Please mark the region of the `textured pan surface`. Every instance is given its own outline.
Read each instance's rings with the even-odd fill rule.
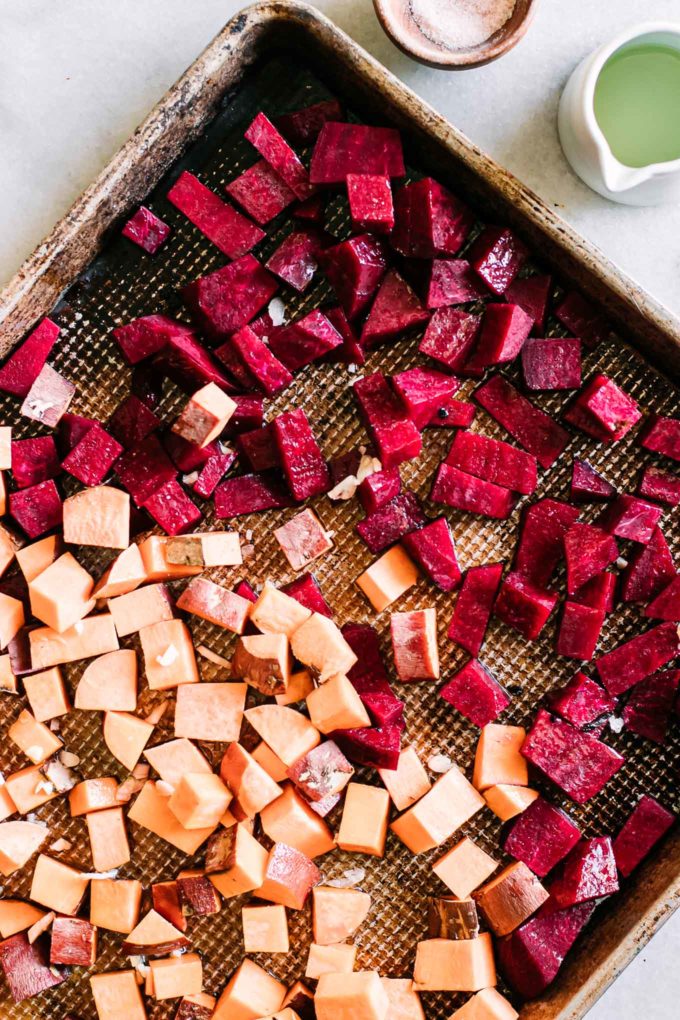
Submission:
[[[273,114],[321,99],[327,91],[300,62],[283,56],[254,70],[198,143],[152,194],[149,205],[174,227],[170,241],[153,260],[114,235],[102,254],[66,295],[54,314],[63,331],[52,363],[79,387],[72,410],[105,420],[127,393],[129,374],[109,333],[112,327],[135,316],[156,311],[183,314],[176,288],[225,262],[219,251],[162,198],[180,169],[188,167],[216,192],[256,159],[242,132],[258,110]],[[411,972],[415,944],[426,932],[426,895],[442,889],[430,868],[441,850],[415,858],[390,835],[384,861],[337,852],[319,861],[326,878],[339,877],[347,867],[365,867],[363,886],[374,897],[370,918],[358,934],[358,967],[376,967],[385,975],[402,976]],[[675,788],[680,742],[677,724],[667,746],[660,749],[632,735],[608,733],[604,739],[627,756],[626,764],[598,797],[579,809],[550,788],[550,798],[571,810],[588,835],[615,832],[643,790],[678,808]],[[555,656],[553,621],[538,641],[529,645],[502,625],[493,622],[481,659],[513,693],[513,702],[501,721],[528,725],[543,694],[572,676],[577,664]],[[353,408],[350,373],[326,365],[304,369],[284,395],[268,407],[268,418],[288,407],[303,406],[328,458],[367,441]],[[353,530],[360,514],[354,501],[333,505],[324,497],[313,503],[327,528],[335,532],[335,550],[321,560],[315,573],[339,620],[374,621],[385,638],[389,614],[376,618],[351,582],[373,558]],[[439,684],[422,683],[397,687],[407,701],[407,742],[414,743],[424,761],[433,753],[448,753],[463,769],[470,766],[478,732],[436,695]],[[586,374],[605,369],[647,409],[677,414],[678,396],[671,384],[622,341],[614,340],[586,357]],[[537,494],[566,498],[572,456],[585,456],[619,488],[630,491],[646,456],[630,437],[610,449],[577,435],[555,467],[543,474]],[[240,920],[241,900],[231,900],[215,916],[191,921],[190,934],[204,961],[206,990],[217,994],[243,955]],[[520,508],[508,522],[491,522],[453,511],[448,513],[463,567],[512,557]],[[259,584],[268,576],[283,583],[293,577],[271,533],[293,510],[241,518],[234,524],[243,534],[252,528],[255,553],[242,570],[214,574],[233,584],[242,575]],[[10,1018],[49,1017],[58,1020],[70,1011],[85,1020],[96,1016],[85,971],[76,971],[62,987],[16,1007],[10,1003],[3,983],[0,1016]],[[103,746],[99,713],[72,713],[62,719],[61,734],[66,747],[80,755],[83,776],[125,775]],[[131,824],[132,860],[119,877],[138,877],[146,884],[172,876],[188,862],[177,850]],[[443,678],[466,659],[444,637],[454,600],[423,581],[397,607],[438,606]],[[52,836],[68,838],[74,847],[60,859],[91,869],[84,821],[70,819],[62,797],[37,813],[50,824]],[[434,468],[446,450],[452,432],[427,431],[423,456],[402,468],[403,483],[426,498]],[[364,371],[394,372],[420,362],[416,338],[373,352]],[[618,611],[606,625],[601,645],[604,651],[640,629],[638,611]],[[304,973],[306,953],[303,948],[286,956],[254,957],[280,978],[289,982]],[[501,826],[488,811],[463,830],[496,856]],[[118,951],[121,937],[101,932],[97,970],[120,969],[128,962]],[[302,300],[281,289],[289,318],[318,305],[328,293],[320,279]],[[216,628],[203,622],[192,626],[196,640],[228,656],[231,641]],[[427,1017],[445,1020],[458,1002],[456,996],[424,996]],[[307,912],[289,914],[293,947],[306,947],[311,936]],[[291,227],[285,213],[256,254],[265,258]],[[3,896],[27,896],[31,866],[3,885]],[[330,209],[329,229],[341,237],[348,228],[339,202]],[[0,754],[4,774],[27,764],[5,744]],[[669,511],[665,527],[675,551],[680,553],[680,526]],[[6,698],[2,701],[3,731],[24,705]],[[481,409],[473,428],[491,435],[502,434]],[[172,1017],[177,1003],[148,1005],[150,1018]],[[151,741],[158,744],[173,734],[170,710]],[[18,405],[9,398],[1,400],[0,421],[14,421]],[[181,397],[168,386],[163,411],[171,419]],[[538,402],[555,414],[568,398],[542,397]],[[201,659],[203,680],[220,679],[220,671]],[[68,666],[65,671],[71,692],[82,669]],[[141,712],[161,697],[143,694]],[[220,745],[209,745],[214,761],[219,761]],[[368,771],[361,779],[375,784],[377,777]],[[485,208],[477,207],[480,223],[485,221]],[[445,181],[456,189],[455,174]],[[428,505],[433,516],[441,509]]]

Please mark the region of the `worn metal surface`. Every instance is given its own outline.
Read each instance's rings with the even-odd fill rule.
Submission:
[[[184,316],[177,288],[225,261],[216,248],[163,199],[171,181],[187,166],[216,191],[256,159],[242,133],[258,109],[274,115],[334,92],[360,120],[397,122],[404,132],[410,166],[416,171],[431,171],[472,203],[481,221],[510,220],[533,245],[538,264],[555,269],[558,288],[577,279],[628,330],[586,357],[586,372],[606,368],[647,409],[677,414],[678,396],[669,379],[648,365],[629,340],[677,374],[679,325],[604,262],[511,177],[498,169],[327,22],[304,5],[272,3],[235,19],[169,95],[0,298],[3,349],[7,349],[69,287],[54,313],[63,331],[52,363],[79,386],[72,410],[105,420],[128,391],[129,375],[110,336],[111,327],[143,313],[165,311]],[[678,901],[678,837],[671,837],[620,895],[602,907],[557,984],[543,999],[522,1009],[527,1020],[580,1017]],[[358,864],[367,870],[362,886],[374,896],[370,920],[357,935],[359,964],[393,976],[410,973],[416,942],[427,930],[426,896],[440,887],[430,868],[440,851],[415,857],[390,835],[385,861],[336,853],[320,861],[326,878]],[[589,834],[615,832],[643,789],[677,808],[675,785],[680,747],[677,725],[671,741],[662,750],[630,734],[606,736],[628,761],[600,796],[578,809],[550,789],[552,799],[567,806]],[[542,695],[574,674],[575,664],[555,657],[552,621],[539,641],[529,645],[498,623],[492,624],[482,659],[515,696],[503,721],[528,724]],[[285,407],[303,406],[328,458],[367,440],[352,408],[351,375],[330,365],[306,368],[268,410],[269,419]],[[351,581],[373,559],[352,528],[360,515],[354,503],[334,505],[324,498],[313,502],[326,527],[335,532],[335,550],[321,560],[315,573],[340,622],[370,619],[386,636],[387,613],[376,619]],[[465,769],[471,763],[478,732],[436,696],[438,684],[399,685],[407,701],[407,736],[425,759],[433,752],[448,754]],[[621,489],[630,489],[645,456],[630,437],[608,450],[578,434],[552,470],[543,474],[537,495],[566,495],[572,456],[585,456]],[[240,900],[226,902],[220,914],[190,923],[194,946],[204,957],[206,989],[217,994],[242,956]],[[452,511],[448,513],[464,567],[512,555],[519,509],[508,523],[490,522]],[[259,584],[267,577],[283,582],[293,578],[271,532],[292,510],[239,519],[238,530],[252,529],[256,555],[239,571],[214,572],[232,583],[242,575]],[[85,1020],[95,1016],[86,973],[78,969],[64,986],[21,1006],[10,1005],[3,985],[0,1017],[59,1019],[70,1011]],[[73,712],[61,721],[64,744],[80,755],[83,775],[124,774],[102,745],[100,715]],[[150,834],[131,824],[132,862],[119,875],[150,881],[172,877],[187,859]],[[117,236],[122,216],[148,195],[148,204],[174,227],[171,240],[153,260]],[[453,600],[422,581],[399,607],[438,607],[444,677],[465,659],[445,638]],[[70,820],[63,798],[38,811],[56,837],[63,836],[75,844],[61,859],[91,868],[83,820]],[[423,457],[402,467],[403,482],[424,496],[449,438],[444,430],[427,432]],[[365,370],[397,371],[418,362],[416,338],[373,352]],[[606,625],[601,648],[611,647],[641,626],[636,610],[618,611]],[[254,957],[278,976],[288,981],[304,973],[305,950],[282,957]],[[464,830],[496,855],[500,827],[489,811]],[[119,937],[102,932],[97,970],[124,968]],[[320,279],[302,300],[282,290],[289,317],[317,305],[328,292]],[[228,656],[230,639],[201,621],[192,627],[197,640]],[[447,1018],[458,1001],[455,996],[424,996],[428,1018]],[[308,913],[290,914],[292,945],[304,947],[311,939]],[[28,895],[31,867],[5,884],[3,895]],[[285,213],[256,254],[266,256],[289,229]],[[341,203],[333,203],[328,228],[342,237],[347,225]],[[0,753],[0,768],[6,773],[27,763],[5,745]],[[3,729],[20,712],[20,702],[3,700]],[[162,410],[169,420],[178,404],[178,393],[168,386]],[[474,429],[500,436],[495,424],[480,410]],[[0,400],[2,421],[13,421],[18,406],[8,398]],[[171,736],[171,711],[152,738],[155,744]],[[173,1005],[149,1005],[150,1018],[172,1017]],[[556,413],[567,397],[539,397],[539,404]],[[668,536],[680,552],[680,524],[677,513]],[[203,679],[218,679],[220,670],[201,660]],[[81,668],[65,670],[72,691]],[[144,692],[141,710],[162,699]]]

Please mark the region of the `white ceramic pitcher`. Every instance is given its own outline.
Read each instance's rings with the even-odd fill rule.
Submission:
[[[635,168],[624,165],[614,156],[606,139],[597,122],[594,111],[594,92],[599,75],[607,61],[615,52],[632,44],[644,43],[669,46],[680,50],[680,24],[656,22],[629,27],[582,61],[573,72],[561,97],[558,116],[558,130],[564,154],[577,175],[596,192],[613,201],[630,205],[656,205],[668,202],[680,202],[680,159]]]

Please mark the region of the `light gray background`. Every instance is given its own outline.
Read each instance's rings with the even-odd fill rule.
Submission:
[[[158,99],[243,2],[236,0],[0,0],[0,284],[4,283],[103,166]],[[319,0],[316,5],[487,152],[531,187],[657,298],[680,316],[680,206],[638,210],[612,204],[592,193],[575,178],[562,158],[555,130],[556,102],[567,76],[580,58],[625,26],[644,20],[680,20],[680,0],[542,0],[528,35],[517,49],[487,67],[455,74],[415,65],[392,46],[377,23],[370,0]],[[680,910],[590,1013],[590,1020],[668,1020],[679,1015]]]

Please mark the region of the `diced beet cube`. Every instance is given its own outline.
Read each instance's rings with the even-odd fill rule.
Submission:
[[[674,507],[680,505],[680,477],[652,466],[646,466],[638,483],[637,493],[641,496],[662,502]]]
[[[434,584],[442,590],[449,592],[455,590],[460,583],[462,574],[457,560],[454,539],[448,522],[445,517],[441,517],[404,536],[402,543],[410,555]]]
[[[375,440],[383,469],[386,470],[396,466],[404,460],[417,456],[420,452],[422,444],[421,436],[413,423],[407,419],[401,401],[390,388],[384,376],[377,372],[357,380],[353,387],[353,392],[358,404],[361,416]]]
[[[51,478],[40,483],[9,495],[9,513],[31,540],[37,538],[49,531],[61,526],[63,518],[62,501],[56,486]]]
[[[565,415],[565,419],[595,438],[605,441],[617,441],[624,437],[642,416],[637,403],[619,388],[614,381],[600,372],[579,394],[571,408]]]
[[[465,575],[459,592],[447,636],[472,655],[477,656],[482,646],[503,571],[503,563],[496,563],[469,568]]]
[[[292,505],[292,500],[276,476],[268,473],[237,476],[229,479],[219,485],[214,493],[215,511],[218,518],[228,518],[271,509],[288,507]]]
[[[245,255],[235,261],[195,281],[184,288],[183,294],[187,303],[204,329],[215,339],[226,337],[248,323],[267,305],[278,289],[278,281],[251,255]]]
[[[203,447],[186,439],[175,432],[165,432],[162,438],[163,444],[177,470],[187,473],[202,467],[214,453],[219,450],[218,444],[214,441]]]
[[[401,728],[397,726],[387,726],[382,728],[368,728],[337,730],[330,734],[330,739],[336,743],[351,762],[358,765],[395,770],[398,766],[401,742]]]
[[[618,891],[619,887],[617,869],[610,836],[581,840],[570,853],[561,866],[558,874],[550,885],[551,903],[562,909],[577,905],[591,900],[606,897]]]
[[[396,129],[352,123],[344,123],[331,121],[324,124],[317,138],[311,160],[310,177],[313,184],[343,184],[348,174],[369,174],[390,177],[404,177],[405,171],[400,134]]]
[[[321,101],[299,110],[278,116],[275,120],[276,126],[285,137],[293,144],[309,145],[315,141],[321,129],[327,121],[340,121],[343,117],[343,110],[341,104],[335,99]]]
[[[281,588],[285,593],[310,610],[332,619],[333,613],[325,599],[316,578],[310,573],[305,573]]]
[[[540,709],[521,749],[523,755],[577,803],[584,803],[599,792],[624,762],[624,758],[610,747],[588,733],[578,730],[569,723],[553,718],[546,710]]]
[[[202,517],[202,513],[189,497],[180,484],[173,478],[159,488],[144,502],[143,507],[164,530],[170,535],[179,535],[192,530]]]
[[[275,439],[272,425],[267,425],[262,428],[240,434],[236,437],[235,444],[241,461],[247,467],[256,472],[267,470],[280,467],[281,461]]]
[[[569,951],[595,910],[595,904],[590,902],[563,910],[554,910],[548,901],[539,913],[518,928],[508,936],[498,940],[495,947],[499,969],[512,989],[525,1000],[537,998],[554,981]]]
[[[531,390],[555,390],[578,389],[581,385],[581,341],[575,338],[528,339],[521,351],[522,368],[525,385]]]
[[[564,606],[556,644],[557,654],[569,658],[580,660],[589,661],[594,655],[606,614],[603,610],[572,601],[567,601]]]
[[[372,432],[377,448],[380,460],[385,470],[396,466],[407,460],[416,458],[420,454],[422,447],[422,440],[421,435],[411,421],[398,421],[388,425],[373,427]]]
[[[22,415],[47,427],[54,428],[66,412],[75,393],[75,386],[46,363],[41,370],[38,376],[33,383],[21,407]]]
[[[357,662],[352,666],[347,675],[352,684],[360,695],[371,694],[389,695],[393,693],[381,653],[378,635],[374,628],[367,624],[350,624],[342,626],[342,635],[350,646],[357,657]]]
[[[356,477],[361,463],[362,454],[358,447],[330,459],[328,465],[331,479],[332,487],[336,487],[339,483],[352,476]]]
[[[236,259],[248,252],[265,237],[265,233],[257,226],[204,185],[192,174],[184,170],[167,194],[167,199],[188,218],[193,225],[211,241],[230,259]]]
[[[614,610],[616,601],[617,575],[610,572],[599,573],[575,592],[571,597],[571,601],[610,613]]]
[[[511,699],[508,693],[479,660],[473,658],[440,689],[440,695],[470,721],[481,728],[496,719],[510,703]]]
[[[215,349],[214,355],[221,363],[227,371],[228,376],[232,379],[238,388],[247,391],[258,391],[259,387],[254,376],[247,365],[241,357],[231,338]],[[253,332],[253,336],[262,343],[261,339]],[[239,333],[251,327],[243,326]]]
[[[48,479],[57,477],[61,470],[60,460],[54,438],[50,435],[20,440],[11,440],[11,453],[12,475],[16,486],[21,489],[38,484]]]
[[[433,258],[439,255],[454,255],[464,244],[474,220],[470,210],[448,190],[430,177],[401,187],[395,194],[395,226],[391,239],[392,246],[402,255],[415,258]]]
[[[26,932],[19,932],[0,942],[0,964],[14,1003],[20,1003],[62,983],[68,975],[68,971],[50,965],[48,956],[44,949],[42,941],[29,942]]]
[[[676,575],[673,579],[652,601],[645,609],[644,615],[652,618],[670,621],[680,621],[680,575]]]
[[[597,667],[600,678],[608,692],[614,696],[621,694],[664,666],[680,653],[680,639],[677,626],[671,622],[666,622],[630,639],[611,651],[606,653],[597,660]]]
[[[230,468],[236,459],[235,451],[227,448],[222,452],[214,453],[203,466],[193,487],[193,492],[200,497],[206,499],[211,497],[220,481]]]
[[[244,598],[253,603],[257,601],[258,597],[257,594],[248,581],[246,579],[239,581],[233,590],[235,594],[239,595]]]
[[[532,275],[521,278],[515,278],[506,289],[505,294],[506,300],[519,305],[532,318],[534,325],[534,330],[540,334],[544,328],[548,302],[553,279],[548,275]]]
[[[381,233],[390,233],[395,223],[392,194],[389,177],[369,174],[347,174],[346,183],[351,217],[354,229],[358,232],[366,230]]]
[[[418,498],[414,493],[408,491],[399,494],[357,524],[355,529],[372,552],[379,552],[393,544],[405,535],[424,524],[427,520]]]
[[[116,460],[123,452],[123,447],[103,428],[98,423],[91,427],[80,441],[69,453],[62,464],[64,470],[87,486],[98,485],[102,483],[111,470]]]
[[[219,368],[208,353],[192,334],[172,336],[155,358],[154,366],[160,374],[169,378],[184,391],[192,394],[209,383],[214,383],[230,394],[235,388],[232,382]]]
[[[392,694],[362,694],[361,700],[368,712],[374,725],[380,729],[388,727],[394,727],[402,731],[405,729],[404,710],[404,702]]]
[[[438,469],[429,499],[458,509],[494,518],[505,519],[512,513],[515,503],[515,496],[510,490],[476,477],[449,464],[441,463]]]
[[[644,544],[649,542],[663,513],[661,508],[638,497],[627,495],[622,495],[604,511],[597,523],[610,534]]]
[[[361,344],[366,347],[371,347],[383,342],[395,340],[428,321],[431,314],[421,303],[418,297],[406,281],[395,270],[390,270],[381,283],[361,333]]]
[[[466,366],[469,373],[483,372],[487,367],[511,361],[522,351],[533,324],[531,318],[518,305],[497,303],[487,304],[483,320],[478,343]]]
[[[325,197],[321,194],[317,193],[302,202],[297,202],[292,211],[292,215],[297,219],[316,224],[320,226],[324,224],[326,202]]]
[[[299,408],[294,411],[285,412],[273,421],[274,436],[281,458],[283,470],[290,490],[296,500],[300,501],[327,491],[330,486],[330,478],[328,468],[303,410]]]
[[[567,571],[567,593],[573,594],[592,578],[618,559],[619,551],[615,539],[602,529],[590,524],[574,522],[564,536],[564,549]]]
[[[628,877],[632,872],[651,851],[655,845],[674,824],[675,816],[672,812],[664,807],[654,798],[646,794],[641,797],[613,842],[613,850],[618,869],[624,877]]]
[[[259,112],[245,133],[245,137],[300,200],[304,200],[312,193],[309,174],[297,155],[265,114]]]
[[[43,368],[60,332],[60,328],[48,318],[44,318],[22,343],[13,351],[0,369],[0,390],[22,398],[26,396]]]
[[[263,397],[253,394],[234,394],[232,398],[236,404],[236,408],[227,426],[226,434],[231,436],[263,426],[264,418],[264,412]]]
[[[431,369],[417,367],[398,373],[392,377],[392,384],[407,411],[408,415],[418,429],[422,430],[441,406],[445,406],[457,391],[460,384],[456,378]]]
[[[577,503],[583,503],[606,502],[616,497],[617,491],[614,486],[610,483],[586,461],[574,458],[572,470],[572,476],[570,486],[570,501]]]
[[[565,296],[555,309],[555,315],[574,336],[582,338],[590,347],[594,347],[602,340],[607,339],[611,331],[603,315],[599,312],[577,292],[573,291]]]
[[[537,638],[546,623],[558,600],[558,595],[538,587],[520,573],[515,571],[508,574],[502,582],[494,607],[495,616],[529,640]]]
[[[664,535],[660,528],[656,527],[648,544],[633,553],[623,574],[622,597],[623,602],[640,602],[647,603],[656,598],[676,576],[676,570],[674,560]]]
[[[639,437],[639,444],[646,449],[666,456],[680,462],[680,418],[675,418],[652,415],[646,423]],[[0,374],[0,388],[5,388],[1,382],[1,371]]]
[[[462,431],[457,433],[444,463],[461,469],[468,473],[516,492],[530,494],[535,490],[537,483],[537,473],[536,458],[503,441],[476,433]]]
[[[485,228],[473,244],[469,256],[473,268],[493,293],[500,296],[506,291],[527,259],[528,251],[524,244],[507,228],[490,226]]]
[[[146,362],[133,367],[130,383],[131,394],[137,397],[151,410],[157,409],[163,398],[164,379],[154,368],[152,363]]]
[[[359,339],[342,309],[338,306],[325,309],[326,316],[342,338],[343,342],[342,347],[335,348],[326,354],[322,360],[341,361],[349,365],[363,365],[365,361],[365,354]]]
[[[266,268],[298,292],[303,293],[311,282],[319,266],[318,256],[324,246],[321,234],[315,230],[311,228],[291,232],[282,242],[267,261]]]
[[[522,861],[537,875],[542,879],[574,848],[581,836],[580,828],[566,813],[542,797],[537,797],[519,816],[513,823],[504,843],[504,850],[518,860]]]
[[[366,308],[384,276],[387,269],[387,260],[385,248],[381,241],[368,233],[342,242],[324,250],[322,258],[322,267],[343,309],[350,320],[354,319]]]
[[[565,687],[554,692],[548,699],[549,708],[576,727],[581,729],[603,716],[611,714],[616,707],[616,701],[610,697],[596,681],[579,671]]]
[[[565,503],[545,497],[528,508],[524,514],[520,539],[515,556],[514,569],[542,587],[546,586],[564,552],[564,536],[579,516],[579,510]]]
[[[317,308],[294,323],[275,329],[270,339],[270,349],[289,371],[294,372],[306,365],[321,358],[329,352],[342,347],[343,339],[327,317]]]
[[[129,364],[135,364],[161,351],[168,341],[176,337],[193,336],[193,329],[188,325],[161,314],[155,314],[134,319],[127,323],[112,330],[112,334]]]
[[[368,515],[372,514],[398,496],[401,491],[401,480],[398,467],[376,472],[361,481],[357,490],[361,504]]]
[[[468,428],[474,420],[477,409],[470,403],[453,398],[439,407],[425,427],[452,428]]]
[[[253,220],[263,226],[278,215],[295,200],[295,194],[265,160],[259,160],[227,185],[225,189],[232,199],[236,201]]]
[[[158,489],[176,476],[176,469],[158,438],[152,434],[141,442],[132,447],[119,458],[116,464],[116,473],[123,486],[131,495],[135,503],[140,506]]]
[[[499,424],[529,452],[533,454],[543,468],[550,468],[564,450],[570,439],[569,434],[547,414],[534,405],[526,398],[507,380],[499,375],[495,375],[475,391],[474,398]]]
[[[264,342],[254,334],[248,326],[244,326],[232,336],[228,342],[233,348],[253,379],[257,388],[262,390],[267,396],[272,396],[284,389],[292,382],[292,375],[286,366],[281,362]]]
[[[435,309],[476,300],[486,296],[486,291],[471,267],[469,261],[462,259],[434,259],[431,264],[425,302],[428,308]]]
[[[141,206],[125,224],[120,233],[149,254],[156,254],[168,238],[171,232],[171,228],[147,207]]]
[[[133,446],[144,439],[160,426],[161,421],[147,405],[134,394],[130,394],[117,408],[108,422],[108,429],[117,441],[125,448]]]
[[[67,451],[72,449],[85,435],[92,426],[97,423],[94,419],[68,412],[60,419],[58,430],[58,441],[61,448]]]
[[[671,713],[674,705],[680,681],[680,670],[665,670],[651,675],[635,686],[623,712],[623,720],[627,729],[641,736],[661,744],[665,742]]]

